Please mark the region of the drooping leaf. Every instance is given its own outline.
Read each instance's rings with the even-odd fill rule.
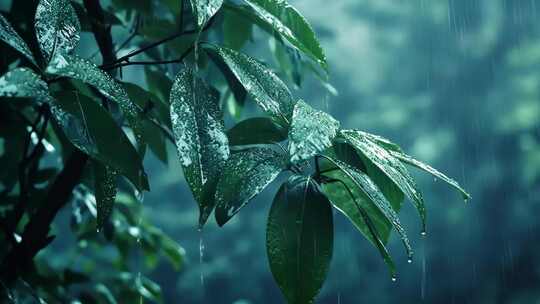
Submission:
[[[116,178],[117,174],[115,170],[98,162],[93,162],[92,164],[94,171],[94,186],[97,211],[97,229],[99,230],[103,228],[112,213],[117,192]]]
[[[395,265],[385,245],[388,241],[392,227],[392,225],[381,212],[344,172],[340,170],[324,173],[331,181],[323,183],[322,187],[324,192],[330,200],[333,206],[350,220],[353,224],[372,245],[376,248],[388,267],[392,276],[394,276],[396,271]]]
[[[286,162],[283,155],[269,148],[263,147],[256,147],[232,154],[223,169],[218,183],[215,197],[217,206],[215,214],[217,222],[221,227],[254,197],[258,194],[279,175],[280,172],[285,168]]]
[[[291,126],[288,136],[289,138],[289,150],[291,157],[291,162],[296,162],[308,159],[332,145],[332,140],[336,135],[340,125],[338,121],[328,114],[324,112],[316,110],[301,100],[296,103],[293,114]]]
[[[236,103],[240,105],[244,105],[247,96],[247,92],[242,84],[235,75],[229,66],[222,60],[220,56],[218,56],[213,52],[209,52],[208,54],[210,58],[221,71],[229,87],[229,89],[233,94]]]
[[[323,50],[312,28],[306,19],[292,6],[284,0],[245,0],[257,15],[277,32],[290,42],[294,46],[318,63],[323,69],[327,70],[327,60]]]
[[[411,156],[406,154],[394,151],[390,151],[390,153],[404,163],[408,164],[433,175],[436,178],[441,180],[445,182],[460,192],[465,200],[470,199],[470,194],[465,191],[459,184],[458,182],[447,176],[429,165],[417,160]]]
[[[46,102],[50,100],[50,97],[47,84],[37,75],[31,70],[27,68],[17,68],[10,71],[0,77],[0,96],[9,97],[34,98],[40,102]]]
[[[0,14],[0,40],[1,40],[22,54],[32,63],[36,66],[38,66],[33,56],[31,51],[26,43],[18,34],[5,17]]]
[[[330,203],[314,181],[308,177],[292,176],[287,182],[283,184],[275,197],[268,217],[266,234],[267,254],[272,273],[288,303],[295,304],[313,303],[326,278],[333,251],[333,216]]]
[[[47,60],[51,58],[54,52],[70,53],[77,46],[80,39],[80,24],[75,11],[69,1],[65,0],[40,0],[36,9],[35,22],[35,28],[37,40],[44,56]]]
[[[127,178],[141,191],[149,189],[147,178],[143,167],[141,158],[125,134],[106,110],[92,99],[86,96],[73,91],[63,91],[55,95],[55,106],[52,110],[54,117],[68,138],[75,146],[95,159],[110,167]]]
[[[422,222],[422,229],[425,230],[426,212],[423,197],[414,180],[403,164],[386,150],[370,140],[369,138],[363,135],[363,132],[354,130],[341,130],[340,134],[345,140],[348,143],[358,150],[363,156],[379,169],[398,186],[413,203],[420,215]]]
[[[261,108],[270,115],[280,119],[285,123],[289,123],[292,115],[292,111],[295,103],[286,85],[268,68],[256,60],[242,53],[237,52],[231,49],[220,47],[213,45],[205,45],[205,49],[209,52],[221,57],[225,64],[230,68],[232,72]]]
[[[287,132],[283,128],[268,117],[257,117],[244,120],[238,123],[226,132],[229,139],[229,143],[231,146],[238,145],[265,144],[284,141],[287,137]]]
[[[214,16],[221,7],[223,3],[223,0],[190,0],[191,5],[193,13],[195,14],[198,26],[201,28],[209,21],[212,16]]]
[[[409,240],[396,212],[391,205],[382,192],[370,178],[368,175],[363,172],[336,159],[327,158],[333,163],[353,182],[356,188],[360,189],[364,196],[371,203],[377,207],[384,217],[394,228],[399,235],[407,251],[409,258],[412,258],[412,249]],[[339,204],[342,202],[337,202],[335,203]]]
[[[199,206],[200,212],[199,225],[203,226],[215,205],[214,196],[218,175],[229,155],[228,139],[225,133],[222,117],[216,92],[195,75],[193,69],[186,68],[177,75],[172,87],[170,100],[171,106],[171,119],[179,157],[186,179]]]
[[[76,79],[88,84],[94,87],[98,90],[105,96],[118,104],[122,110],[135,134],[139,143],[143,144],[142,136],[142,132],[139,120],[139,111],[136,105],[131,102],[126,92],[121,85],[117,82],[108,74],[99,69],[94,63],[78,57],[60,53],[55,53],[46,69],[47,73],[60,76]]]
[[[125,90],[128,95],[129,99],[137,105],[145,114],[155,118],[162,124],[166,125],[167,127],[171,128],[171,125],[169,109],[169,105],[159,98],[154,94],[146,90],[135,84],[126,82],[121,83]],[[170,92],[171,85],[166,85],[169,87],[165,94],[169,95]],[[167,96],[167,102],[169,97]]]

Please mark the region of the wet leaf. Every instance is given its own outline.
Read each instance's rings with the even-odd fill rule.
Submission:
[[[320,65],[323,69],[328,70],[326,57],[322,48],[311,26],[305,18],[292,6],[284,0],[246,0],[257,15],[277,32],[290,42],[294,46],[307,55]]]
[[[142,132],[139,120],[139,111],[137,107],[129,98],[126,92],[121,85],[108,74],[99,69],[95,64],[91,62],[76,56],[72,56],[59,53],[55,53],[55,55],[52,59],[47,67],[46,72],[51,74],[76,79],[88,84],[96,88],[105,96],[119,105],[136,136],[138,142],[143,145]]]
[[[67,137],[75,146],[95,159],[112,168],[122,175],[129,179],[140,191],[149,189],[147,178],[143,167],[141,158],[125,134],[106,110],[91,98],[73,91],[63,91],[55,95],[55,107],[52,108],[53,115]]]
[[[396,212],[391,205],[382,192],[367,174],[338,160],[329,158],[329,160],[337,166],[354,184],[356,188],[360,189],[363,194],[363,198],[367,198],[369,202],[376,206],[383,216],[394,228],[399,235],[407,251],[409,258],[412,258],[412,249],[409,240]],[[342,203],[336,200],[336,204],[340,204]],[[350,208],[342,208],[345,209],[350,211]],[[347,215],[351,218],[352,214]],[[371,218],[377,218],[372,215]]]
[[[178,74],[173,84],[170,100],[171,106],[170,111],[174,134],[179,157],[187,181],[195,198],[199,205],[200,212],[199,223],[202,227],[215,205],[214,196],[218,175],[224,163],[229,157],[228,139],[225,132],[217,93],[195,75],[193,69],[186,68]]]
[[[288,303],[302,304],[307,303],[313,303],[326,278],[333,251],[333,217],[330,202],[310,177],[292,176],[287,182],[283,184],[275,197],[268,217],[266,237],[267,253],[271,270],[274,277]]]
[[[221,7],[223,3],[223,0],[190,0],[191,5],[193,13],[195,14],[198,26],[201,28],[209,21],[212,16],[214,16]]]
[[[36,10],[35,21],[35,28],[37,40],[43,54],[47,61],[52,57],[54,52],[70,53],[78,45],[80,38],[80,31],[81,27],[75,11],[68,0],[40,0]]]
[[[429,165],[415,159],[413,157],[406,154],[392,151],[390,153],[404,163],[408,164],[433,175],[434,177],[443,181],[451,186],[460,192],[465,200],[470,199],[470,194],[465,191],[459,184],[458,182],[447,176]]]
[[[236,124],[234,127],[227,131],[227,135],[229,139],[229,143],[231,146],[238,145],[265,144],[283,141],[287,139],[287,131],[277,124],[272,119],[265,117],[256,117],[244,120]]]
[[[248,92],[265,112],[272,116],[282,120],[285,123],[289,123],[292,115],[292,111],[295,103],[286,85],[268,68],[253,58],[245,54],[237,52],[231,49],[220,47],[213,45],[210,46],[206,45],[206,50],[221,57],[224,62]]]
[[[324,174],[328,177],[339,181],[326,182],[322,186],[324,192],[330,200],[333,206],[350,220],[353,224],[370,243],[376,248],[389,269],[392,276],[394,276],[396,271],[395,265],[385,245],[388,241],[392,227],[392,225],[382,213],[342,170],[338,170]]]
[[[50,98],[48,87],[46,83],[37,75],[31,70],[27,68],[17,68],[10,71],[0,77],[0,96],[5,97],[35,98],[38,102],[48,102]]]
[[[292,163],[308,159],[332,145],[332,140],[336,135],[340,125],[338,121],[328,114],[324,112],[316,110],[301,100],[296,103],[293,114],[291,126],[288,136],[289,138],[289,150]]]
[[[221,226],[231,219],[234,215],[269,184],[273,181],[286,166],[286,161],[283,155],[269,148],[263,147],[256,147],[232,154],[226,163],[219,180],[215,197],[217,206],[215,214],[217,222]]]
[[[32,63],[36,66],[38,66],[33,56],[31,51],[26,43],[18,34],[8,21],[4,17],[1,13],[0,15],[0,40],[1,40],[22,54]]]
[[[101,230],[109,219],[112,213],[117,192],[116,178],[117,174],[115,170],[98,162],[93,162],[92,164],[94,172],[94,186],[97,211],[97,229]]]
[[[425,230],[426,212],[423,197],[414,180],[404,165],[396,158],[386,150],[372,141],[360,131],[352,130],[343,130],[339,133],[345,140],[348,143],[358,150],[362,156],[363,156],[386,175],[397,186],[403,191],[408,198],[412,201],[419,213],[422,221],[422,229]]]

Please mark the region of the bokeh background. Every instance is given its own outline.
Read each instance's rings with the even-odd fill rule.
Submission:
[[[322,303],[540,303],[540,229],[537,218],[540,205],[540,0],[405,0],[293,0],[292,4],[310,21],[321,39],[330,67],[330,83],[340,92],[335,97],[313,77],[307,77],[295,95],[336,116],[347,128],[358,128],[393,139],[410,153],[456,178],[473,196],[466,204],[460,196],[426,175],[416,174],[428,205],[428,236],[420,237],[420,223],[412,207],[406,204],[401,214],[410,234],[416,253],[413,263],[408,264],[396,236],[391,237],[390,247],[398,265],[398,281],[392,282],[386,267],[373,247],[340,215],[336,213],[335,249],[329,277],[318,299]],[[178,273],[165,266],[151,275],[161,284],[170,303],[281,303],[282,299],[267,265],[264,239],[266,218],[275,187],[268,189],[222,229],[211,222],[201,234],[195,228],[197,214],[196,205],[182,179],[181,168],[173,160],[168,169],[156,161],[149,161],[152,191],[145,196],[145,213],[185,247],[188,257],[184,270]],[[255,31],[254,43],[245,47],[247,52],[275,66],[263,44],[268,34]],[[200,263],[200,238],[205,249]]]
[[[468,203],[443,184],[424,174],[416,174],[428,206],[428,235],[420,236],[420,222],[411,205],[405,204],[401,214],[416,253],[413,262],[409,264],[397,238],[392,236],[389,246],[398,266],[398,279],[393,282],[385,265],[376,251],[343,216],[336,213],[334,257],[326,284],[316,300],[320,303],[540,303],[540,229],[537,218],[540,213],[540,0],[289,0],[312,24],[326,51],[330,68],[330,83],[338,92],[325,86],[311,73],[307,73],[300,87],[290,86],[296,96],[340,119],[344,127],[362,129],[391,139],[399,144],[410,154],[430,164],[458,180],[473,196]],[[180,272],[165,263],[145,274],[161,284],[166,303],[210,303],[221,304],[282,303],[283,299],[272,277],[266,260],[265,237],[266,218],[276,187],[268,188],[222,229],[212,220],[201,233],[196,228],[198,214],[197,207],[185,182],[178,161],[172,156],[167,166],[150,156],[146,161],[152,191],[145,194],[143,214],[185,247],[187,257]],[[244,51],[274,67],[279,65],[270,54],[267,33],[255,30],[252,41],[244,47]],[[144,75],[138,70],[125,68],[124,77],[144,85]],[[81,46],[81,53],[88,57],[95,51]],[[64,255],[49,255],[53,264]],[[0,1],[5,6],[14,1]]]

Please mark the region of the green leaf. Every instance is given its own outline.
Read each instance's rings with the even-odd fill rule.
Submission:
[[[131,102],[126,92],[121,85],[117,82],[108,74],[99,69],[94,63],[78,57],[59,53],[55,53],[46,69],[47,73],[79,80],[92,86],[99,90],[103,95],[117,103],[119,105],[136,136],[138,142],[142,145],[142,132],[139,120],[139,110],[135,104]]]
[[[460,192],[465,200],[470,199],[470,195],[460,186],[458,182],[448,177],[434,168],[422,162],[421,162],[406,154],[395,151],[390,151],[391,154],[404,163],[408,164],[433,175],[435,178],[440,179],[448,184]]]
[[[316,110],[301,100],[295,104],[292,120],[291,127],[288,134],[289,140],[289,150],[291,157],[291,162],[296,162],[308,159],[332,145],[332,140],[336,135],[340,125],[338,121],[328,114],[324,112]]]
[[[408,198],[412,201],[419,213],[422,221],[422,229],[425,230],[426,220],[426,212],[423,198],[421,193],[412,177],[405,166],[397,159],[386,150],[369,139],[364,132],[353,130],[341,130],[340,134],[346,142],[350,144],[375,166],[384,173],[387,177],[391,179],[393,183],[402,190]]]
[[[170,119],[169,106],[167,102],[167,104],[157,97],[157,95],[145,90],[139,86],[132,83],[123,82],[121,83],[125,90],[128,95],[129,99],[136,104],[139,108],[144,109],[150,109],[146,113],[146,115],[150,115],[157,119],[160,123],[164,124],[171,129],[171,123]],[[172,82],[168,87],[166,94],[169,95]],[[170,82],[170,81],[167,77],[167,81]],[[168,101],[168,95],[166,99]]]
[[[116,180],[117,174],[115,170],[98,162],[93,162],[92,164],[94,172],[94,187],[96,200],[97,214],[97,229],[101,230],[104,226],[112,213],[117,192]]]
[[[323,50],[312,28],[308,22],[297,10],[284,0],[245,0],[251,7],[257,15],[277,32],[290,42],[294,46],[318,63],[321,67],[327,71],[327,61]]]
[[[385,245],[387,242],[393,225],[388,221],[382,213],[342,170],[337,170],[330,172],[324,174],[332,179],[322,185],[323,190],[335,208],[348,218],[361,233],[377,250],[387,265],[392,276],[395,276],[396,269],[393,261]]]
[[[245,18],[235,11],[231,10],[224,10],[223,33],[224,44],[225,46],[235,50],[239,50],[243,47],[245,43],[251,39],[252,33],[252,24],[249,20]]]
[[[222,73],[228,85],[231,92],[233,93],[236,103],[243,106],[245,103],[247,92],[242,84],[236,77],[227,64],[218,56],[214,52],[208,53],[211,60],[212,60]]]
[[[227,131],[227,135],[229,139],[230,146],[239,145],[266,144],[284,141],[287,139],[287,131],[268,117],[257,117],[244,120],[236,124],[234,127]]]
[[[313,303],[314,299],[324,283],[329,267],[333,250],[333,216],[330,203],[315,182],[308,177],[298,176],[292,176],[287,182],[283,184],[275,197],[268,217],[266,234],[267,254],[272,273],[288,303],[295,304]]]
[[[221,7],[223,3],[223,0],[190,0],[192,10],[196,18],[198,26],[201,28],[209,21],[212,16],[214,16]]]
[[[147,177],[144,171],[141,158],[125,134],[106,110],[91,98],[73,91],[63,91],[55,95],[55,106],[52,110],[54,116],[68,138],[75,146],[95,159],[112,168],[122,175],[129,179],[139,190],[148,190],[149,188]]]
[[[361,190],[365,198],[374,205],[375,205],[387,221],[392,224],[392,225],[399,235],[407,251],[409,258],[412,258],[412,249],[409,240],[396,212],[391,205],[382,192],[372,180],[365,173],[338,160],[327,158],[329,160],[333,163],[354,183],[357,188]],[[336,203],[340,205],[340,202]]]
[[[217,187],[216,195],[215,196],[217,205],[215,214],[218,225],[222,226],[228,221],[243,207],[254,197],[262,191],[269,184],[273,181],[286,166],[286,161],[283,155],[269,148],[263,147],[256,147],[232,154],[222,171]]]
[[[203,226],[215,205],[214,196],[218,175],[224,163],[229,157],[228,139],[225,133],[217,92],[213,90],[194,74],[193,69],[186,68],[178,74],[173,84],[170,100],[171,106],[170,111],[174,134],[179,157],[186,179],[197,202],[200,210],[199,225]]]
[[[0,96],[5,97],[31,98],[35,98],[40,102],[48,102],[50,98],[48,87],[46,83],[37,75],[31,70],[27,68],[17,68],[10,71],[0,77]]]
[[[36,66],[38,66],[33,56],[31,51],[26,43],[18,34],[8,21],[4,17],[1,13],[0,15],[0,40],[1,40],[22,54],[32,63]]]
[[[37,40],[44,57],[48,60],[52,57],[54,52],[58,51],[66,54],[71,52],[78,45],[80,38],[80,31],[81,27],[75,11],[68,0],[40,0],[36,10],[35,21],[35,28]]]
[[[292,111],[295,103],[286,85],[269,69],[261,63],[245,54],[237,52],[231,49],[219,47],[214,45],[205,45],[206,50],[221,57],[224,62],[248,92],[265,112],[272,116],[282,120],[284,123],[288,124],[292,115]]]
[[[172,82],[170,78],[166,76],[163,72],[155,70],[150,69],[149,67],[145,67],[145,76],[149,91],[154,94],[161,99],[162,102],[167,102],[169,97],[172,86]]]

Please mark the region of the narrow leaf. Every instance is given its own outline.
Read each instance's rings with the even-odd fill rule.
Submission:
[[[203,226],[215,205],[214,196],[218,175],[230,153],[219,104],[217,93],[205,84],[201,79],[197,78],[192,69],[187,68],[178,74],[173,84],[170,100],[171,105],[170,110],[172,123],[179,157],[186,179],[199,206],[200,212],[199,225]]]
[[[342,130],[341,135],[346,141],[354,147],[365,157],[377,167],[398,186],[413,203],[418,211],[422,221],[422,229],[425,230],[426,212],[423,198],[414,180],[404,165],[386,150],[370,140],[359,131],[353,130]]]
[[[291,157],[291,162],[296,162],[308,159],[332,145],[332,139],[336,136],[340,123],[328,114],[324,112],[316,110],[301,100],[295,104],[292,120],[291,127],[289,131],[289,149]]]
[[[327,60],[323,50],[311,26],[305,18],[292,6],[284,0],[244,0],[249,4],[256,14],[277,32],[290,42],[294,46],[318,63],[323,69],[327,70]]]
[[[18,34],[8,21],[0,13],[0,40],[1,40],[22,54],[32,63],[36,66],[38,66],[33,56],[31,51],[26,43]]]
[[[458,182],[448,177],[434,168],[422,162],[421,162],[406,154],[394,151],[390,151],[391,154],[404,163],[408,164],[417,168],[433,175],[434,177],[442,180],[460,192],[465,200],[470,199],[470,195],[460,186]]]
[[[232,72],[257,103],[266,113],[282,120],[289,124],[294,104],[295,103],[286,85],[268,68],[256,60],[242,53],[237,52],[231,49],[210,45],[212,46],[206,46],[206,50],[221,57],[225,64],[230,68]]]
[[[373,181],[364,173],[359,170],[348,165],[338,160],[327,158],[332,162],[354,183],[357,188],[361,190],[366,198],[379,209],[387,221],[390,222],[399,235],[407,251],[409,258],[412,258],[412,249],[409,240],[396,212],[394,211],[393,207]]]
[[[272,182],[285,167],[286,163],[283,155],[269,148],[258,147],[249,149],[233,154],[226,163],[219,180],[215,197],[217,205],[215,214],[217,222],[221,226],[225,224],[231,218],[254,197],[262,191],[266,186]]]
[[[0,77],[0,96],[5,97],[35,98],[40,102],[48,102],[51,97],[50,97],[47,84],[37,75],[34,72],[27,68],[17,68],[10,71]]]
[[[314,299],[324,283],[329,267],[333,250],[333,217],[330,202],[310,177],[293,176],[282,186],[275,197],[268,217],[266,237],[267,253],[271,270],[274,277],[288,303],[295,304],[313,303]]]
[[[117,174],[115,170],[110,167],[102,165],[98,162],[93,162],[94,176],[94,187],[96,200],[97,214],[97,229],[101,230],[109,219],[112,213],[117,192],[116,178]]]
[[[78,18],[74,9],[68,0],[40,0],[36,10],[35,21],[35,28],[37,40],[44,56],[47,60],[51,58],[54,52],[70,53],[77,46],[80,39],[80,31],[81,27]]]
[[[235,125],[235,126],[226,132],[229,139],[230,146],[237,145],[267,144],[284,141],[287,137],[287,132],[281,126],[277,124],[271,119],[267,117],[257,117],[244,120]]]
[[[388,241],[392,225],[375,205],[369,199],[354,183],[344,172],[339,170],[325,173],[331,179],[323,184],[322,187],[324,192],[330,200],[333,206],[350,220],[353,224],[372,245],[376,248],[389,269],[392,276],[394,276],[396,270],[395,265],[385,245]]]

